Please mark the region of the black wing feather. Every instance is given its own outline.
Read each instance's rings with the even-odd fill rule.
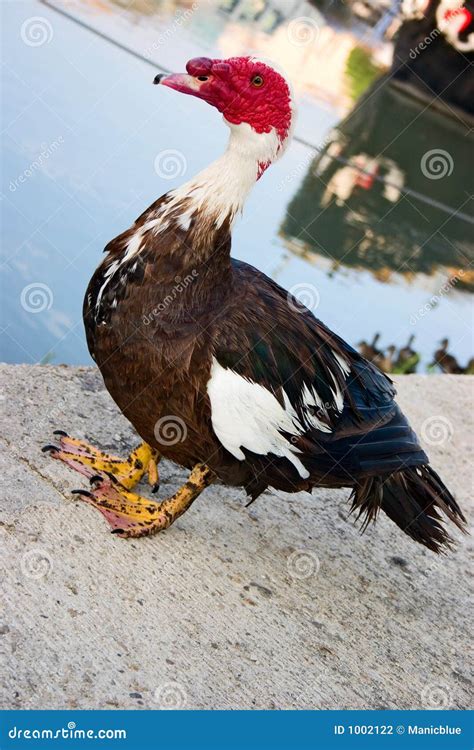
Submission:
[[[214,354],[221,365],[231,369],[240,375],[267,388],[283,403],[284,390],[301,422],[311,432],[308,422],[308,408],[305,404],[305,392],[314,388],[323,406],[313,408],[319,420],[335,431],[339,437],[349,434],[364,432],[372,425],[388,421],[395,413],[396,406],[393,400],[395,390],[391,380],[328,328],[281,287],[255,268],[239,261],[232,260],[235,279],[235,306],[230,310],[226,309],[214,345]],[[341,414],[335,395],[336,389],[342,393],[344,408]],[[337,359],[345,361],[350,371],[346,376]]]

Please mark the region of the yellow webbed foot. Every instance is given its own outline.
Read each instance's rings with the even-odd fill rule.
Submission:
[[[53,445],[48,445],[43,448],[43,452],[49,452],[52,458],[60,460],[78,472],[90,478],[99,475],[105,475],[116,479],[124,488],[131,489],[141,480],[146,472],[154,492],[159,488],[158,472],[157,465],[159,458],[158,453],[147,444],[143,443],[133,450],[127,459],[107,454],[84,441],[69,437],[65,432],[58,430],[54,434],[59,436],[59,446]]]

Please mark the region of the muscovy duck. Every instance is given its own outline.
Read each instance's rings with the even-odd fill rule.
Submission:
[[[157,75],[155,83],[202,99],[220,110],[231,133],[226,153],[189,182],[157,199],[130,228],[106,245],[106,257],[91,279],[83,305],[88,347],[103,376],[108,391],[144,441],[125,461],[105,453],[59,430],[59,446],[45,446],[54,456],[91,478],[91,492],[77,491],[106,517],[114,532],[127,538],[148,535],[170,526],[213,481],[244,488],[252,501],[269,487],[291,492],[321,487],[352,487],[352,506],[367,523],[382,509],[409,536],[437,552],[451,543],[442,521],[442,513],[461,529],[464,519],[457,502],[428,463],[428,459],[395,401],[393,383],[275,282],[253,267],[230,257],[232,225],[253,185],[288,145],[295,115],[291,89],[284,76],[267,63],[250,56],[219,60],[199,58],[187,62],[187,74]],[[192,471],[187,482],[171,497],[159,503],[130,491],[146,472],[157,489],[157,462],[161,455]]]

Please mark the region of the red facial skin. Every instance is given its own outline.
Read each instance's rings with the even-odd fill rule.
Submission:
[[[459,34],[463,32],[471,23],[473,17],[471,13],[468,9],[463,7],[463,8],[449,10],[444,14],[444,18],[449,21],[454,17],[460,17],[463,19],[461,25],[458,30]]]
[[[288,85],[282,76],[266,64],[254,61],[251,57],[236,57],[223,60],[214,60],[207,58],[196,58],[189,61],[186,66],[188,75],[180,74],[165,76],[160,82],[164,85],[179,91],[193,95],[206,101],[220,111],[228,122],[235,124],[248,123],[257,133],[268,133],[274,127],[282,143],[287,138],[291,123],[291,95]],[[262,86],[256,86],[251,82],[255,76],[260,76],[263,80]],[[198,77],[207,77],[201,82]]]

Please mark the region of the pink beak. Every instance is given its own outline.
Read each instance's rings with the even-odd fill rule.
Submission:
[[[155,77],[154,82],[156,84],[160,84],[181,92],[195,95],[199,95],[201,84],[197,79],[190,75],[186,74],[174,74],[166,75],[160,74]]]
[[[194,58],[186,64],[186,74],[159,75],[154,78],[154,84],[160,83],[183,93],[199,96],[203,84],[207,83],[207,79],[211,73],[213,65],[213,61],[208,58],[200,57],[202,58]],[[200,81],[197,76],[203,76],[206,80]]]
[[[227,85],[225,79],[230,71],[230,66],[224,61],[214,61],[208,58],[194,58],[186,64],[186,73],[174,74],[160,74],[155,77],[154,83],[163,85],[185,94],[189,94],[204,100],[218,109],[222,112],[228,97]]]

